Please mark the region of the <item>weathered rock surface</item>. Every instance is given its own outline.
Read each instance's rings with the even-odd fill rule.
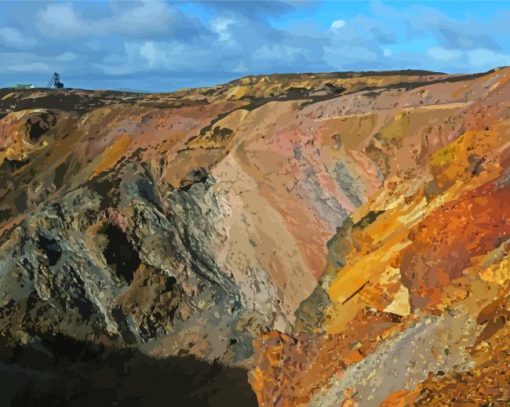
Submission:
[[[447,85],[427,85],[407,93],[436,98],[435,104],[409,104],[394,115],[394,121],[382,128],[374,138],[385,150],[379,161],[386,167],[384,185],[345,220],[329,243],[328,264],[316,290],[299,308],[294,329],[308,334],[287,334],[286,341],[292,345],[284,348],[270,336],[257,339],[255,364],[249,377],[261,406],[311,406],[504,405],[509,402],[508,356],[510,351],[508,320],[510,213],[510,160],[510,70],[504,69],[473,80]],[[300,349],[313,348],[313,357],[302,357],[297,365],[291,361],[301,356]],[[376,315],[389,321],[384,325],[375,321],[371,323],[368,315]],[[399,102],[410,97],[402,93]]]
[[[434,391],[445,387],[442,381],[483,368],[496,370],[505,363],[504,306],[508,286],[509,188],[510,70],[504,69],[481,75],[462,76],[415,72],[284,75],[245,78],[213,88],[147,95],[69,90],[0,91],[0,371],[14,383],[2,396],[16,405],[81,405],[104,399],[146,405],[166,405],[169,399],[184,403],[234,405],[261,405],[337,405],[345,399],[365,405],[442,400]],[[254,395],[248,386],[245,369],[249,369]],[[497,359],[490,356],[491,345],[499,348]],[[478,315],[482,307],[490,307],[483,318]]]

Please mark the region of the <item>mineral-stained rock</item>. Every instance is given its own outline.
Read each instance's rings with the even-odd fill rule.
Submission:
[[[504,368],[509,350],[507,305],[503,299],[508,297],[509,282],[508,243],[510,239],[510,214],[507,209],[510,139],[509,70],[499,71],[498,80],[476,99],[461,105],[454,103],[407,107],[367,143],[372,159],[384,168],[385,180],[383,186],[369,198],[369,202],[353,212],[328,243],[328,263],[316,289],[298,308],[293,337],[300,339],[299,346],[280,346],[269,333],[255,342],[255,364],[249,376],[261,406],[411,405],[504,405],[509,402],[508,390],[510,384]],[[367,311],[395,317],[389,325],[368,332],[360,327],[368,320]],[[424,86],[417,94],[428,95],[437,91],[443,98],[449,92],[435,84]],[[435,120],[429,115],[422,130],[417,126],[422,113],[436,112]],[[351,344],[332,346],[327,344],[336,338],[352,338]],[[304,352],[300,349],[310,349],[310,357],[298,365],[292,361]],[[310,337],[301,336],[300,331],[309,332]],[[407,150],[409,161],[401,154]],[[485,373],[494,377],[481,379]],[[358,353],[349,353],[353,346]]]
[[[3,399],[17,405],[83,405],[106,400],[162,406],[170,399],[183,404],[293,406],[319,405],[440,402],[458,394],[460,380],[476,372],[499,372],[507,359],[505,297],[508,287],[509,187],[509,69],[477,75],[448,75],[423,72],[358,73],[248,77],[212,88],[146,95],[104,91],[50,90],[0,91],[0,232],[0,370]],[[492,384],[478,398],[507,397],[506,391]],[[498,357],[484,350],[488,346],[498,350]]]

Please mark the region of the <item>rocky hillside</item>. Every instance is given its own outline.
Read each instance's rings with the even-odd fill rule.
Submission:
[[[510,262],[510,68],[477,75],[449,75],[418,71],[283,75],[248,77],[217,87],[151,95],[100,91],[46,90],[0,90],[0,391],[0,403],[24,406],[47,404],[68,406],[99,405],[232,405],[288,406],[387,405],[447,405],[457,400],[480,404],[509,400],[510,333],[508,329]]]

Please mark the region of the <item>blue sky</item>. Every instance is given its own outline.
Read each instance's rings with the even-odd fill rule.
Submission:
[[[321,1],[317,0],[221,1],[112,0],[108,1],[0,1],[0,87],[26,82],[45,87],[53,71],[59,71],[66,86],[96,89],[125,89],[155,91],[167,91],[185,87],[212,85],[250,74],[294,72],[320,72],[357,70],[424,69],[447,72],[479,72],[510,64],[510,1]]]

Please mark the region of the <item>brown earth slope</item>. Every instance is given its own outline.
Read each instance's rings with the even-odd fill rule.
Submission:
[[[0,90],[0,374],[5,378],[1,396],[15,405],[78,405],[117,400],[126,405],[196,404],[289,406],[310,404],[326,406],[352,402],[364,405],[419,403],[445,405],[455,397],[484,401],[508,399],[507,347],[509,199],[510,132],[510,70],[502,69],[479,75],[448,75],[416,71],[247,77],[218,87],[148,95],[100,91],[60,90]],[[468,379],[483,371],[492,372],[495,385]],[[253,391],[247,385],[246,368]]]

